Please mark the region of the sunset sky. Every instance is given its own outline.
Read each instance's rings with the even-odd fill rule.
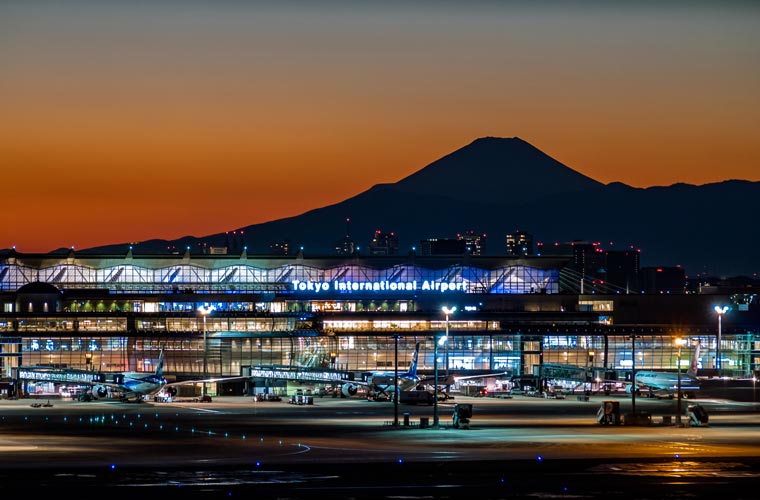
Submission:
[[[0,225],[0,249],[15,246],[20,252],[46,252],[63,246],[80,248],[147,239],[207,235],[293,215],[342,201],[380,183],[395,182],[482,136],[520,137],[571,168],[604,183],[619,181],[639,188],[680,183],[703,184],[729,179],[760,181],[760,2],[588,1],[284,1],[202,0],[68,1],[0,0],[0,156],[3,216]]]

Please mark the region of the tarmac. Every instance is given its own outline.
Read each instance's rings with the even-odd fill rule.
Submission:
[[[251,496],[258,498],[571,498],[669,498],[754,499],[760,479],[760,408],[754,403],[711,400],[684,403],[684,407],[697,403],[710,415],[707,423],[692,422],[684,416],[677,426],[673,401],[645,400],[636,402],[637,412],[647,416],[639,425],[599,424],[599,413],[604,401],[617,401],[622,420],[631,410],[631,399],[613,396],[556,400],[516,396],[510,399],[460,397],[438,405],[438,426],[434,407],[373,402],[357,399],[314,398],[313,404],[296,405],[286,402],[257,402],[251,397],[219,397],[206,404],[191,400],[162,403],[80,402],[51,400],[48,407],[36,400],[0,401],[0,482],[7,491],[73,493],[92,491],[111,497],[173,498]],[[472,417],[465,428],[453,427],[455,406],[472,405]]]

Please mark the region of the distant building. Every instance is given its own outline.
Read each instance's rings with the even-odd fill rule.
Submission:
[[[684,268],[677,267],[649,267],[641,269],[641,292],[648,294],[683,294],[686,288],[687,281]]]
[[[208,247],[208,253],[212,255],[225,255],[228,253],[228,249],[226,246],[222,247],[217,247],[212,246]]]
[[[378,229],[375,232],[369,246],[369,251],[370,255],[398,255],[399,244],[398,237],[392,232],[386,233]]]
[[[533,255],[533,235],[529,233],[518,230],[511,234],[506,234],[506,245],[507,255],[516,256],[524,256]]]
[[[574,241],[571,243],[572,249],[572,257],[573,255],[572,265],[576,271],[587,277],[595,277],[605,272],[604,253],[599,243],[590,243],[586,241]]]
[[[347,237],[346,238],[337,242],[335,246],[335,254],[341,256],[346,256],[353,255],[356,251],[356,246],[354,241]]]
[[[561,243],[557,242],[546,244],[542,242],[538,242],[536,245],[537,250],[536,253],[537,256],[564,256],[573,255],[573,243],[569,242]]]
[[[608,293],[638,293],[640,284],[640,250],[630,249],[628,250],[609,250],[604,252],[605,258],[605,264]]]
[[[420,250],[422,256],[452,256],[465,255],[467,252],[467,242],[463,239],[455,239],[431,238],[420,241]]]
[[[563,271],[563,279],[568,280],[567,286],[576,289],[581,293],[603,293],[607,294],[622,293],[639,293],[641,289],[640,251],[636,249],[620,250],[604,250],[599,242],[576,241],[546,245],[538,243],[538,256],[553,256],[568,255],[572,256],[571,264]]]
[[[486,245],[487,235],[485,234],[478,235],[475,231],[470,230],[463,235],[458,233],[457,239],[465,241],[465,253],[472,255],[484,255],[486,251]]]
[[[346,218],[346,232],[344,238],[338,241],[335,246],[335,251],[336,255],[346,256],[353,255],[357,250],[355,243],[351,238],[350,233],[350,218]]]
[[[284,240],[282,241],[273,243],[270,246],[271,253],[274,255],[289,255],[290,246],[291,244],[290,240]]]
[[[224,247],[226,247],[230,253],[236,254],[241,253],[246,246],[244,230],[243,229],[225,233],[225,238]]]

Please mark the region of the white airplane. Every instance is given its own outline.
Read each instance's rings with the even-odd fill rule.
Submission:
[[[415,350],[410,365],[407,371],[398,373],[398,380],[395,379],[395,371],[374,372],[367,379],[367,381],[344,381],[341,390],[342,396],[347,397],[355,395],[360,387],[364,387],[367,391],[367,398],[373,400],[392,400],[392,396],[397,385],[399,391],[407,391],[415,388],[424,381],[417,375],[417,368],[420,345],[420,343],[416,343]]]
[[[648,391],[655,396],[664,397],[672,397],[678,393],[679,381],[679,374],[675,372],[640,371],[635,373],[635,384],[639,392],[643,389]],[[697,342],[690,365],[685,374],[680,374],[680,387],[682,395],[687,394],[693,396],[695,391],[700,390],[700,383],[697,374],[700,346]],[[628,386],[626,391],[630,391],[632,386]]]
[[[130,371],[104,374],[106,380],[92,382],[92,399],[102,399],[115,394],[122,401],[132,401],[139,402],[163,392],[172,395],[176,392],[175,386],[246,378],[244,377],[214,378],[199,380],[191,380],[168,383],[163,376],[164,350],[161,349],[156,369],[153,373]]]

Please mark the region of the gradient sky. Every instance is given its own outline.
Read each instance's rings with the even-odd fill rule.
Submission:
[[[293,1],[68,1],[0,0],[0,172],[3,214],[0,224],[0,249],[15,246],[20,252],[45,252],[61,247],[84,248],[113,243],[211,234],[294,215],[342,201],[380,183],[394,183],[481,136],[520,137],[571,168],[604,183],[619,181],[639,188],[683,182],[701,184],[730,179],[760,180],[760,2],[578,1]]]

